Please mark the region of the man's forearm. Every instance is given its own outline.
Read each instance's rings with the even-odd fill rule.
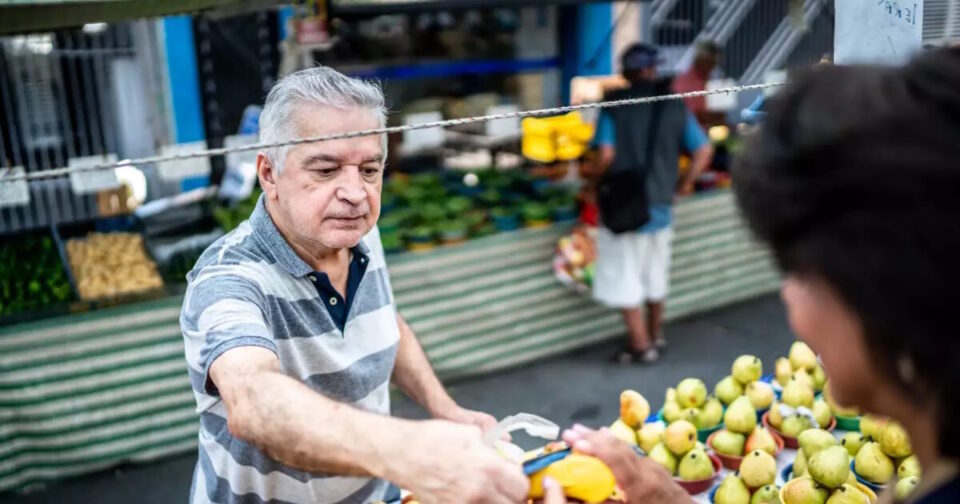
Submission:
[[[436,375],[414,333],[404,319],[398,315],[397,320],[400,333],[400,339],[398,343],[398,353],[392,377],[393,382],[409,397],[429,411],[433,416],[442,417],[444,411],[456,406],[455,402],[447,393]]]
[[[272,458],[286,465],[310,472],[326,472],[345,475],[388,477],[391,469],[385,465],[407,446],[409,433],[413,428],[412,422],[365,412],[325,397],[299,382],[278,372],[260,371],[236,380],[227,406],[229,427],[233,435],[258,447]]]
[[[683,186],[692,186],[700,176],[706,171],[713,159],[714,150],[712,145],[707,144],[694,152],[691,162],[690,168],[683,181]]]

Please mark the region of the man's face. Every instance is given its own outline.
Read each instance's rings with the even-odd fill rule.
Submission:
[[[261,183],[274,211],[272,216],[283,232],[313,253],[354,247],[375,224],[379,216],[383,157],[381,137],[370,136],[297,145],[287,152],[282,173],[260,167]],[[319,106],[304,105],[299,107],[293,115],[298,137],[310,137],[377,128],[381,126],[376,112],[360,108],[343,110]]]

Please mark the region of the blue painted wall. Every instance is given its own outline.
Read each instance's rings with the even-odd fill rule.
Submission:
[[[577,46],[577,75],[608,75],[612,73],[613,65],[612,53],[613,43],[612,39],[613,7],[612,3],[585,3],[577,6],[577,25],[576,29],[578,41]]]
[[[165,46],[174,122],[174,138],[177,143],[182,143],[203,140],[205,136],[196,53],[191,17],[187,16],[174,16],[163,19]]]

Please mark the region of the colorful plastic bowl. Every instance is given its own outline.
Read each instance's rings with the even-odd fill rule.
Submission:
[[[712,441],[716,434],[715,432],[707,438],[706,444],[720,460],[723,466],[734,471],[738,470],[743,459],[743,456],[736,456],[724,454],[716,450],[712,445]],[[778,456],[784,448],[785,444],[783,439],[776,433],[768,428],[772,436],[778,447],[774,457]]]
[[[710,489],[718,474],[722,467],[721,461],[713,454],[708,454],[714,467],[714,472],[712,476],[701,480],[687,481],[675,477],[674,479],[689,495],[696,495],[704,492]]]
[[[860,429],[860,416],[851,417],[836,415],[836,421],[837,429],[844,431],[853,432],[858,432]]]
[[[763,425],[767,427],[772,433],[776,434],[783,439],[786,448],[796,449],[799,447],[797,438],[786,435],[771,425],[769,421],[769,411],[763,415],[762,420]],[[829,426],[825,429],[828,431],[834,431],[837,425],[837,421],[834,416]]]
[[[784,484],[792,479],[793,463],[791,462],[782,470],[780,475],[782,480]]]
[[[853,473],[857,480],[860,484],[865,486],[875,492],[881,492],[888,486],[885,484],[877,484],[870,481],[860,476],[857,472],[855,468],[855,461],[851,459],[850,465],[850,469]]]

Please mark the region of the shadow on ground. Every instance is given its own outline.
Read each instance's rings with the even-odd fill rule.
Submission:
[[[536,413],[565,426],[577,422],[593,426],[607,425],[618,416],[618,393],[625,388],[633,388],[645,395],[655,409],[662,405],[664,390],[686,377],[701,377],[710,387],[729,372],[732,359],[743,353],[752,353],[762,358],[766,371],[771,371],[775,357],[785,354],[792,338],[786,322],[785,312],[778,298],[770,296],[732,306],[722,310],[669,324],[666,332],[670,345],[660,361],[650,366],[617,366],[607,362],[621,342],[609,342],[500,374],[463,380],[450,385],[451,394],[465,407],[486,411],[500,418],[518,412]],[[167,504],[187,501],[196,455],[190,454],[143,465],[127,466],[61,482],[22,495],[0,494],[0,503],[37,504],[88,504],[92,501],[101,504]],[[393,408],[396,416],[421,419],[426,413],[404,398],[397,397]],[[532,444],[531,440],[520,440],[521,444]]]

